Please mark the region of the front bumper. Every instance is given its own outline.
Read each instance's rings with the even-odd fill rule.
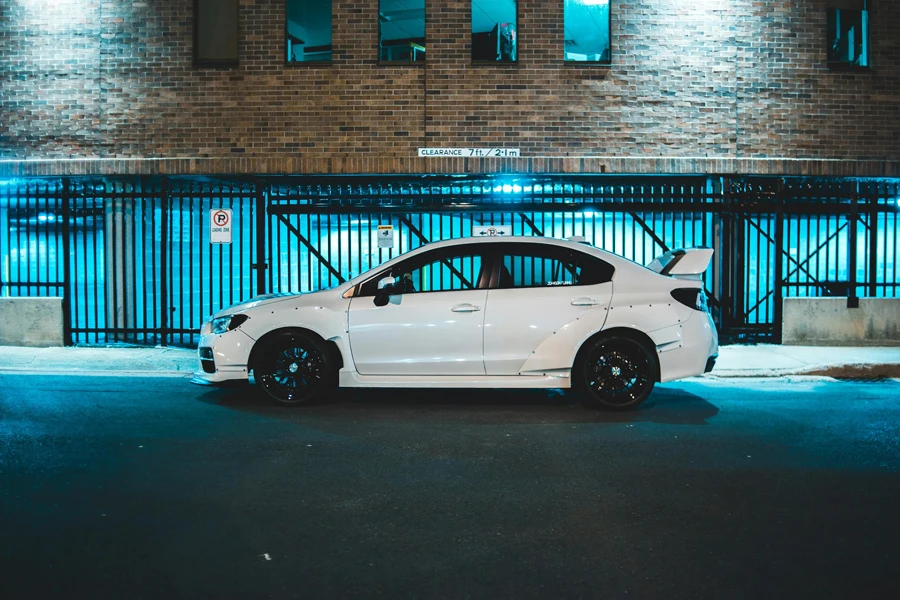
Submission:
[[[247,382],[249,378],[249,356],[254,340],[245,334],[239,328],[222,334],[205,333],[201,337],[198,349],[198,358],[200,365],[200,369],[194,373],[190,382],[201,385],[224,385]]]

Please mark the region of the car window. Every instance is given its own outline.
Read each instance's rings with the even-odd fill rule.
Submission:
[[[543,245],[517,244],[504,247],[497,282],[497,288],[518,288],[592,285],[611,281],[614,270],[612,266],[604,261],[577,251]]]
[[[359,296],[373,296],[377,293],[377,282],[385,276],[394,276],[403,294],[430,292],[468,290],[476,288],[482,271],[482,257],[473,250],[465,250],[461,252],[459,248],[452,247],[425,253],[398,263],[391,268],[383,271],[361,285]]]
[[[463,290],[468,290],[476,287],[481,270],[481,257],[476,255],[454,256],[433,260],[428,262],[409,265],[394,275],[402,285],[402,293]]]

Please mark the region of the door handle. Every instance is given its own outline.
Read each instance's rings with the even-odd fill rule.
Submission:
[[[467,303],[463,304],[456,305],[451,308],[451,311],[463,313],[476,312],[481,310],[481,308],[477,306],[470,304]]]
[[[598,304],[598,302],[591,298],[587,297],[579,297],[571,301],[571,305],[576,306],[594,306]]]

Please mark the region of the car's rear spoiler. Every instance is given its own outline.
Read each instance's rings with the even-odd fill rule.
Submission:
[[[655,258],[647,267],[660,274],[693,279],[698,279],[709,266],[714,250],[709,248],[698,247],[686,249],[680,248],[669,251]]]

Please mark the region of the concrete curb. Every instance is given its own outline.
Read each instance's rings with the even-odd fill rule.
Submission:
[[[113,377],[181,377],[189,380],[193,375],[193,371],[165,371],[149,370],[133,371],[106,369],[83,370],[68,370],[64,371],[45,369],[39,369],[20,367],[0,367],[0,374],[40,375],[49,376],[82,377],[92,376]]]
[[[714,371],[703,376],[718,378],[773,378],[795,376],[814,376],[829,377],[839,379],[881,379],[900,378],[900,364],[844,364],[799,368],[774,368],[765,372],[759,369],[733,369],[725,371]]]

